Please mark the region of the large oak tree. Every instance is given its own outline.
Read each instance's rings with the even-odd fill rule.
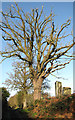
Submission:
[[[49,74],[53,75],[54,72],[61,69],[65,68],[65,65],[69,64],[73,57],[71,52],[69,53],[74,44],[73,40],[70,41],[72,42],[68,42],[69,36],[72,38],[70,35],[72,34],[65,34],[63,33],[65,29],[69,29],[67,27],[70,25],[71,21],[70,19],[69,19],[59,27],[59,29],[55,26],[54,19],[54,15],[51,10],[49,16],[44,17],[42,13],[43,13],[43,6],[42,9],[39,13],[39,10],[37,9],[33,9],[31,13],[24,13],[24,11],[18,7],[19,6],[15,3],[16,6],[13,6],[11,7],[9,12],[7,13],[2,12],[3,17],[2,24],[0,24],[0,27],[3,32],[2,39],[3,37],[4,41],[8,43],[7,46],[7,48],[5,50],[1,51],[1,54],[4,60],[11,57],[17,57],[22,60],[26,62],[28,65],[30,74],[30,78],[33,84],[34,90],[34,100],[39,99],[40,101],[41,95],[41,87],[44,80],[46,78],[50,75]]]

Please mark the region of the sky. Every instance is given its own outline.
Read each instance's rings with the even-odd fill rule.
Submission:
[[[73,2],[20,2],[20,3],[18,2],[19,7],[24,8],[22,9],[26,12],[30,12],[32,8],[36,8],[41,9],[43,5],[44,7],[44,14],[48,15],[52,7],[52,10],[56,16],[55,17],[55,25],[58,25],[59,26],[65,22],[66,22],[67,19],[71,17],[71,25],[68,30],[69,31],[71,31],[73,27]],[[51,96],[54,96],[55,94],[55,81],[61,81],[62,83],[62,87],[71,87],[72,91],[73,94],[73,62],[71,62],[66,68],[58,72],[57,75],[62,77],[68,80],[58,79],[56,78],[51,76],[50,74],[48,77],[48,78],[50,81],[50,83],[51,89],[49,90],[48,91]],[[3,83],[8,77],[7,73],[11,73],[9,72],[12,71],[12,64],[13,60],[12,59],[8,59],[4,61],[3,62],[0,66],[1,70],[0,71],[1,75],[0,76],[0,81],[1,79],[0,83],[1,85],[1,81]],[[2,5],[2,9],[4,12],[8,11],[8,8],[12,5],[10,4],[14,4],[14,2],[3,2]],[[15,94],[15,91],[12,91],[11,94],[11,96]],[[2,42],[1,46],[3,49],[4,44],[3,46],[4,42]]]

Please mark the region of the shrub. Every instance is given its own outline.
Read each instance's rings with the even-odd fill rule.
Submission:
[[[6,89],[5,87],[2,87],[2,100],[7,100],[7,98],[8,98],[10,94]]]

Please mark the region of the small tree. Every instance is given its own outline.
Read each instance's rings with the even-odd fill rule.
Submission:
[[[12,65],[13,69],[13,74],[12,72],[8,73],[9,77],[10,78],[7,78],[3,84],[4,84],[8,87],[6,88],[12,89],[24,91],[27,93],[28,92],[28,88],[29,89],[33,86],[31,81],[29,77],[29,71],[25,68],[27,68],[27,64],[26,66],[25,62],[20,62],[16,61],[15,63],[14,61]]]
[[[17,97],[19,105],[23,104],[23,108],[25,108],[27,106],[26,103],[27,100],[26,100],[28,93],[29,89],[32,89],[33,86],[31,80],[29,78],[29,71],[26,69],[27,65],[26,66],[25,62],[20,61],[22,62],[16,62],[18,61],[14,62],[12,66],[14,67],[13,70],[15,72],[11,73],[13,72],[9,73],[8,72],[9,78],[7,80],[6,79],[4,84],[8,87],[6,88],[13,89],[20,91],[18,93],[18,97]],[[21,99],[22,96],[22,101]]]
[[[59,29],[55,27],[55,24],[53,20],[54,19],[54,15],[51,10],[49,16],[44,17],[42,13],[43,13],[43,6],[41,12],[38,11],[38,9],[34,9],[33,8],[32,13],[24,13],[24,11],[18,7],[19,6],[15,3],[16,6],[12,6],[9,11],[10,12],[6,13],[2,12],[3,18],[2,25],[1,23],[0,27],[3,32],[2,39],[3,37],[4,41],[8,41],[8,44],[7,49],[3,50],[1,53],[3,60],[4,60],[11,57],[17,57],[23,61],[25,61],[29,68],[30,78],[33,84],[34,90],[34,100],[38,99],[39,101],[41,98],[41,87],[44,80],[46,78],[51,74],[52,76],[55,71],[63,69],[68,64],[69,64],[73,56],[71,51],[69,54],[70,49],[72,48],[75,43],[71,40],[71,42],[68,42],[69,36],[73,35],[71,34],[64,34],[63,31],[70,25],[71,21],[69,18],[65,23],[63,23]]]

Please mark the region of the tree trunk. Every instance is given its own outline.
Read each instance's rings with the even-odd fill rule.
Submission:
[[[27,106],[27,93],[28,92],[24,91],[24,95],[23,102],[23,108],[24,110]]]
[[[25,109],[27,107],[26,98],[25,99],[23,102],[23,109]]]
[[[36,80],[33,81],[34,91],[34,102],[36,100],[40,100],[41,98],[41,90],[42,82],[42,78],[40,81],[39,78],[36,82]]]

